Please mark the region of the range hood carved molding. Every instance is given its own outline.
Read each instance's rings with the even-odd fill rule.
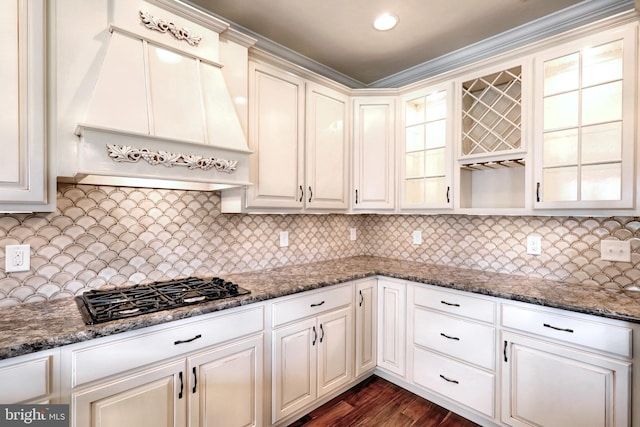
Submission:
[[[219,29],[226,31],[229,26],[212,17],[212,25],[200,25],[206,21],[201,15],[196,23],[184,18],[196,12],[187,9],[184,14],[174,13],[187,5],[177,1],[109,0],[112,7],[108,24],[109,37],[100,69],[84,119],[76,121],[77,146],[68,152],[75,155],[72,171],[59,170],[59,180],[95,184],[214,190],[252,185],[248,182],[248,157],[251,153],[219,62]]]

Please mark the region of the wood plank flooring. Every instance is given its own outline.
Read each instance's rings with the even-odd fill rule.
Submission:
[[[402,427],[406,426],[427,427],[478,427],[478,425],[433,403],[395,385],[377,376],[373,376],[291,424],[290,427]]]

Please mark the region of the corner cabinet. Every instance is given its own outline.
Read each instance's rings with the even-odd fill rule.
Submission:
[[[349,121],[349,97],[324,86],[308,81],[291,73],[267,64],[250,61],[249,82],[249,148],[255,152],[250,157],[250,181],[255,184],[247,189],[246,208],[250,211],[271,210],[288,211],[319,210],[344,210],[348,209]]]
[[[376,329],[377,313],[377,280],[374,278],[361,281],[355,282],[355,296],[356,300],[355,309],[355,376],[359,377],[371,371],[376,367],[377,361],[377,333]]]
[[[406,319],[406,283],[381,277],[378,281],[378,310],[377,333],[377,366],[401,377],[405,376]]]
[[[0,140],[2,140],[3,154],[0,158],[0,212],[55,211],[55,181],[47,177],[49,168],[48,160],[46,121],[46,36],[46,2],[42,0],[6,0],[0,6],[0,27],[3,35],[0,39],[0,78],[3,83],[3,101],[0,110]]]
[[[386,210],[393,210],[395,206],[395,131],[396,101],[395,97],[355,97],[353,103],[353,174],[352,207],[353,211]]]
[[[404,127],[404,144],[401,154],[402,159],[401,188],[401,209],[453,209],[452,150],[452,132],[453,114],[452,99],[453,87],[450,83],[436,87],[432,87],[408,94],[403,97]]]
[[[580,208],[589,209],[629,209],[634,207],[635,185],[634,173],[636,153],[634,141],[636,137],[638,64],[637,25],[628,25],[546,51],[536,57],[536,129],[535,208],[544,209]]]

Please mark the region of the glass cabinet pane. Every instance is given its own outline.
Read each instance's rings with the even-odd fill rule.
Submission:
[[[425,193],[424,186],[424,179],[420,178],[421,179],[409,179],[405,181],[405,202],[412,204],[420,204],[424,203],[424,197]]]
[[[426,97],[426,101],[427,105],[426,110],[426,120],[429,121],[441,120],[446,118],[446,91],[441,91],[430,95]]]
[[[425,178],[425,191],[427,199],[433,201],[441,201],[441,203],[447,203],[447,192],[446,179],[443,177]]]
[[[576,165],[578,162],[578,134],[577,129],[571,129],[562,131],[548,132],[544,134],[543,145],[543,162],[546,167],[551,167],[565,165]]]
[[[544,94],[545,96],[578,89],[579,77],[579,54],[575,53],[544,62]]]
[[[583,55],[582,86],[585,87],[610,81],[622,79],[623,65],[622,61],[623,47],[622,39],[598,46],[583,49]]]
[[[425,176],[428,177],[439,176],[443,176],[445,173],[446,164],[445,163],[445,148],[430,150],[426,152]]]
[[[425,146],[425,125],[415,125],[417,126],[408,127],[406,130],[406,152],[412,152],[422,150],[424,150]]]
[[[421,97],[416,99],[411,100],[406,103],[406,114],[405,118],[406,122],[406,126],[410,126],[423,123],[425,122],[425,97]]]
[[[622,172],[620,163],[613,163],[609,164],[605,164],[582,166],[581,186],[582,184],[581,192],[582,200],[619,200],[621,197],[621,176]]]
[[[546,201],[574,201],[578,200],[577,186],[578,176],[578,167],[567,167],[565,168],[553,168],[544,170],[543,175],[544,184],[542,198]]]
[[[407,153],[406,156],[406,177],[408,178],[425,177],[425,154],[424,150],[419,152]]]
[[[612,83],[595,86],[583,90],[582,107],[582,124],[586,125],[622,119],[622,82],[618,81]]]
[[[578,106],[579,92],[576,91],[572,92],[550,96],[544,99],[544,129],[547,130],[578,126]]]
[[[613,122],[604,124],[585,127],[582,128],[582,144],[581,159],[582,163],[613,162],[622,162],[622,122]]]
[[[443,147],[446,145],[446,120],[439,120],[434,122],[426,124],[426,134],[427,136],[425,148],[430,149],[434,148]]]

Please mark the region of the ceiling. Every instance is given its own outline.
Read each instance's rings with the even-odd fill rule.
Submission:
[[[382,79],[538,19],[581,3],[599,3],[592,0],[315,0],[188,0],[194,4],[229,22],[260,36],[257,48],[266,38],[343,75],[355,82],[352,86],[369,86]],[[384,11],[399,16],[399,24],[392,31],[382,32],[372,28],[373,18]]]

